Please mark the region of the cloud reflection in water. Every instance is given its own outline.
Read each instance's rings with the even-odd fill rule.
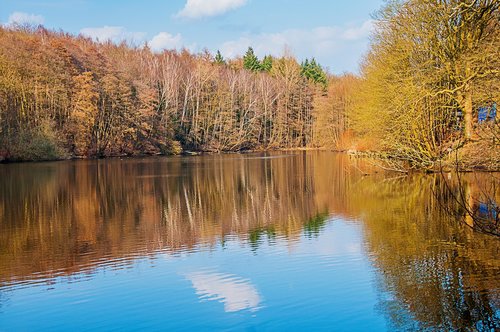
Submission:
[[[195,272],[186,275],[186,279],[191,281],[196,292],[201,301],[211,300],[215,300],[223,303],[225,312],[234,312],[248,309],[252,311],[256,311],[260,309],[259,305],[261,298],[255,286],[251,284],[250,280],[229,274],[210,272]]]

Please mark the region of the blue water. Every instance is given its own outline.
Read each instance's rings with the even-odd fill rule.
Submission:
[[[374,172],[358,160],[328,152],[240,155],[134,159],[0,165],[0,331],[375,331],[465,330],[492,331],[500,328],[500,242],[497,238],[478,233],[440,210],[442,203],[453,207],[449,192],[438,195],[442,179],[435,176],[402,177]],[[492,185],[490,177],[474,174],[473,178]]]
[[[18,285],[2,290],[0,330],[14,330],[46,331],[89,330],[121,331],[168,330],[329,330],[348,331],[385,330],[387,326],[384,316],[377,307],[376,273],[363,247],[360,223],[332,218],[318,237],[311,238],[303,235],[292,241],[281,238],[263,240],[256,251],[249,244],[230,236],[223,245],[207,246],[200,245],[191,250],[178,253],[160,252],[141,257],[107,263],[86,273],[80,273],[67,277],[56,277],[35,285]]]

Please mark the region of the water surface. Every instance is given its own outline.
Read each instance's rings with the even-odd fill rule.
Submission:
[[[113,330],[331,330],[343,331],[426,330],[473,330],[488,331],[500,328],[500,241],[496,238],[475,232],[467,224],[446,212],[443,205],[460,211],[450,192],[454,190],[453,181],[438,175],[401,177],[394,174],[379,172],[369,163],[343,155],[325,152],[296,152],[290,153],[96,160],[0,165],[0,331]],[[477,192],[495,185],[490,175],[474,175]]]

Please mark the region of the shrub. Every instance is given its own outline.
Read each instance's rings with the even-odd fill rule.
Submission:
[[[16,161],[38,161],[63,159],[66,155],[60,145],[55,135],[51,129],[47,127],[43,127],[41,128],[37,128],[30,130],[21,131],[12,141],[9,150],[9,159]]]

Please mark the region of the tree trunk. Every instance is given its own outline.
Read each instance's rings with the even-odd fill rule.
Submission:
[[[465,137],[468,141],[469,140],[473,138],[473,115],[472,96],[472,92],[469,86],[467,86],[464,97],[464,104],[463,108],[464,116],[464,123],[465,127],[464,129]]]

